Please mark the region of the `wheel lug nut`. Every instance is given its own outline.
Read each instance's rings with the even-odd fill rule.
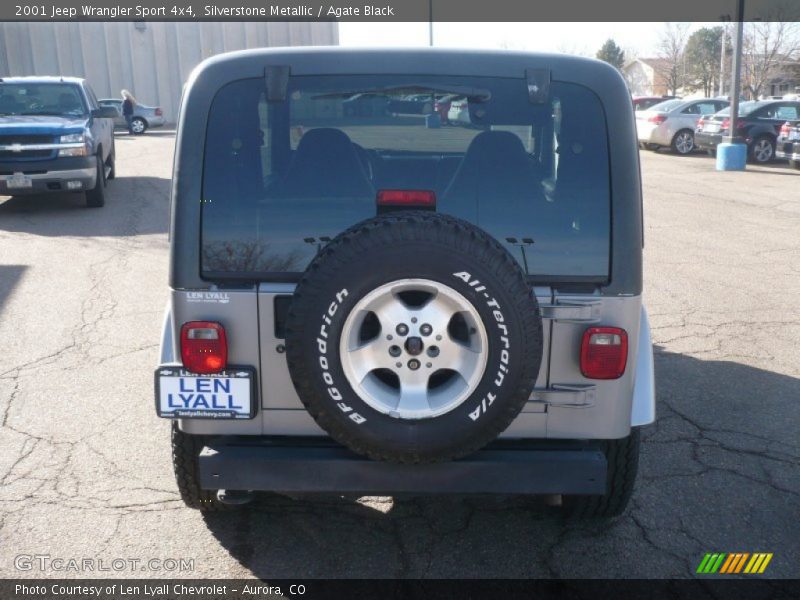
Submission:
[[[396,330],[397,334],[401,336],[404,336],[408,334],[409,330],[408,326],[402,323],[398,325],[397,324]]]
[[[420,330],[421,335],[425,336],[429,336],[432,332],[432,326],[426,323],[426,324],[421,325]]]
[[[428,347],[427,352],[428,356],[434,358],[438,356],[440,352],[439,348],[436,346],[432,346]]]
[[[393,357],[398,357],[401,355],[402,351],[400,347],[396,345],[392,345],[389,349],[389,354]]]
[[[420,365],[420,362],[416,359],[412,359],[408,361],[408,366],[411,370],[415,370],[419,369]]]

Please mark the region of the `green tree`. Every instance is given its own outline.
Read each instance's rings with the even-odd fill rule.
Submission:
[[[705,98],[713,95],[715,89],[718,85],[719,77],[721,45],[723,28],[718,26],[711,28],[701,28],[691,34],[686,45],[686,53],[687,73],[685,86],[690,89],[703,92]]]
[[[596,57],[614,66],[618,69],[622,69],[624,62],[624,51],[616,44],[614,40],[609,38],[603,45],[597,53]]]

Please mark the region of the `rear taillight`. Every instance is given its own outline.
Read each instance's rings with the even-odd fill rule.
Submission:
[[[726,118],[721,122],[721,124],[720,128],[723,130],[728,129],[730,126],[730,119]]]
[[[158,116],[163,116],[163,112],[161,108],[157,107],[156,109],[155,107],[155,115]]]
[[[785,122],[782,126],[780,130],[780,135],[787,138],[790,132],[790,126],[789,122]]]
[[[703,118],[700,118],[697,123],[696,127],[698,130],[702,129],[703,126],[705,122]]]
[[[193,321],[182,324],[180,338],[182,362],[185,368],[190,372],[205,374],[219,372],[227,367],[227,342],[224,328],[219,323],[203,321]]]
[[[626,331],[620,328],[612,327],[592,327],[585,331],[581,345],[580,368],[584,377],[592,379],[615,379],[620,377],[625,371],[627,360],[628,341]]]
[[[379,190],[377,194],[377,202],[378,206],[426,207],[436,207],[436,199],[435,192],[427,190]]]
[[[660,124],[666,121],[668,116],[664,115],[653,115],[648,119],[648,123],[649,122],[657,124]]]

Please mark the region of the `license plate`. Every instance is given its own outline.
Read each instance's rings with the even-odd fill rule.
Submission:
[[[705,127],[703,128],[705,132],[719,132],[720,130],[720,124],[718,123],[709,123],[703,126]]]
[[[159,417],[175,419],[251,419],[256,415],[255,370],[250,367],[239,368],[235,367],[210,375],[195,374],[178,367],[159,367],[155,374],[156,396],[156,409]]]
[[[16,172],[12,175],[6,176],[5,180],[8,189],[23,189],[32,187],[32,178],[20,172]]]
[[[800,130],[791,130],[789,134],[787,139],[790,141],[800,141]]]

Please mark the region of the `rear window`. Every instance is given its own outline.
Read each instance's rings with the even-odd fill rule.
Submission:
[[[291,77],[285,101],[267,102],[264,79],[241,80],[222,87],[212,102],[207,128],[202,198],[201,271],[205,279],[295,280],[327,242],[345,229],[378,213],[376,197],[380,190],[422,190],[435,192],[437,211],[457,216],[481,227],[503,244],[534,281],[608,281],[610,234],[610,194],[607,137],[604,114],[598,98],[585,87],[553,81],[548,101],[542,104],[530,103],[526,80],[509,78],[377,75]]]
[[[676,108],[686,101],[679,99],[674,99],[661,102],[650,107],[648,110],[668,112]]]
[[[766,103],[757,101],[746,101],[739,104],[737,116],[747,116],[756,110],[766,105]],[[723,116],[728,116],[732,107],[728,106],[717,113],[716,114]]]

